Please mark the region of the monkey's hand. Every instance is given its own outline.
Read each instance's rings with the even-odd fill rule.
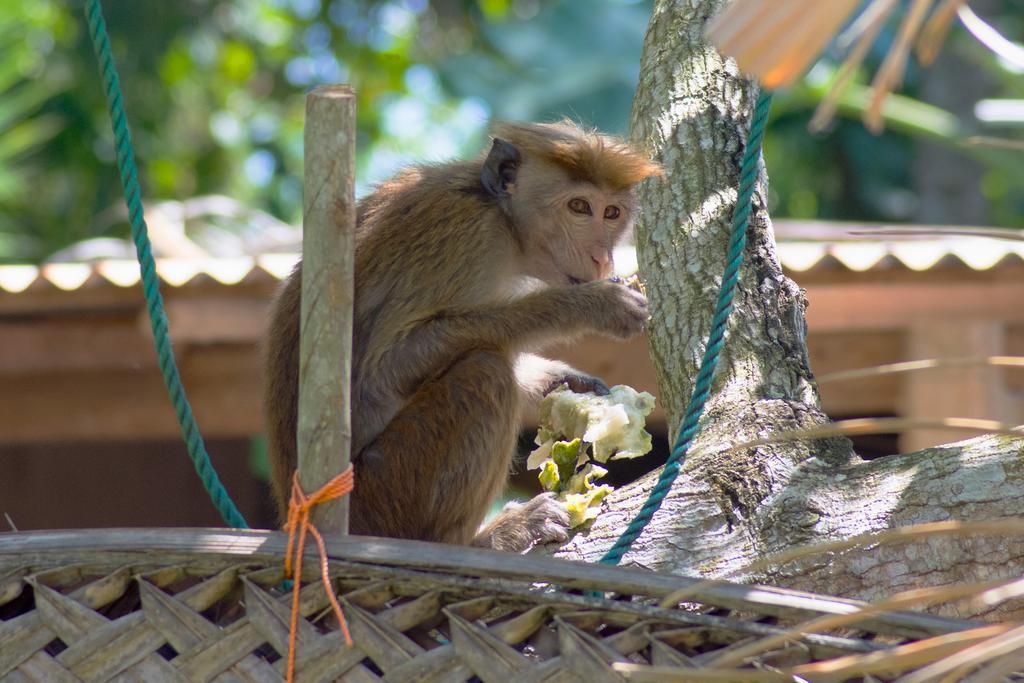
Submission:
[[[562,542],[568,539],[569,515],[564,504],[556,500],[553,494],[545,493],[537,496],[526,503],[509,502],[501,511],[474,539],[473,545],[491,548],[509,552],[522,553],[534,545],[552,542]]]
[[[572,391],[576,393],[584,393],[591,392],[599,396],[604,396],[609,394],[609,387],[599,378],[595,377],[576,371],[570,370],[570,371],[555,378],[546,388],[543,393],[546,395],[564,384]]]
[[[580,312],[587,317],[587,325],[596,332],[614,338],[624,340],[642,332],[649,317],[647,300],[645,296],[621,283],[607,280],[600,280],[576,286],[585,302]]]

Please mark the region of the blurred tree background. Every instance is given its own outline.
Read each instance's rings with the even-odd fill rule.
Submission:
[[[565,116],[617,133],[625,133],[643,37],[651,8],[650,0],[184,0],[174,3],[107,2],[105,7],[148,201],[221,194],[294,224],[301,215],[302,117],[305,91],[318,83],[352,82],[359,96],[359,193],[407,163],[473,154],[482,144],[489,119],[549,120]],[[772,206],[775,216],[872,221],[923,221],[1024,227],[1024,134],[1024,92],[1021,69],[989,52],[956,26],[937,66],[924,72],[911,65],[902,94],[890,101],[885,134],[873,137],[857,120],[870,77],[894,34],[892,26],[841,103],[841,116],[824,135],[808,134],[809,117],[842,55],[830,52],[800,84],[778,96],[765,149],[772,182]],[[0,261],[40,261],[71,244],[90,237],[127,235],[127,223],[119,215],[120,192],[107,116],[80,2],[56,0],[0,0]],[[1024,19],[1015,0],[977,0],[970,5],[1011,39],[1024,33]],[[1010,103],[998,117],[979,115],[977,100],[997,98]],[[970,143],[977,134],[1003,140],[995,146]]]

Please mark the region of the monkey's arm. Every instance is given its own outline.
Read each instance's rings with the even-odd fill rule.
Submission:
[[[593,392],[599,395],[609,394],[608,386],[600,379],[584,373],[561,361],[553,360],[529,353],[521,353],[515,360],[515,374],[519,389],[521,410],[524,414],[535,406],[542,397],[562,384],[567,384],[571,390],[578,392]]]
[[[427,376],[474,349],[491,349],[517,352],[540,347],[590,331],[622,339],[628,338],[640,332],[648,316],[646,300],[642,295],[619,284],[606,281],[598,281],[575,286],[547,288],[513,301],[492,306],[445,310],[414,325],[399,342],[389,347],[386,359],[382,357],[379,367],[394,368],[400,389],[412,388],[403,385],[407,382],[414,386]],[[590,379],[564,364],[531,369],[524,377],[531,386],[530,392],[540,397],[562,371],[568,381]],[[540,386],[546,376],[549,384]]]

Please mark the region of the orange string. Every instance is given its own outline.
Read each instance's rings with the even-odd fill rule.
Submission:
[[[307,496],[301,489],[297,470],[294,475],[287,521],[285,528],[289,533],[285,559],[285,575],[292,578],[293,584],[286,681],[290,683],[294,680],[295,656],[299,608],[300,581],[304,546],[307,532],[312,535],[319,549],[321,578],[327,595],[345,638],[347,645],[352,646],[352,639],[341,607],[330,585],[326,547],[320,533],[309,520],[311,511],[315,505],[338,498],[351,492],[354,484],[354,474],[351,464],[345,471],[329,481],[313,494]],[[292,557],[296,566],[292,572]]]

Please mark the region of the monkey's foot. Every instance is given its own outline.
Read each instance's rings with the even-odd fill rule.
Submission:
[[[551,492],[536,496],[526,503],[508,503],[498,515],[477,535],[472,544],[509,552],[522,553],[537,544],[552,542],[562,542],[568,539],[569,516],[564,504],[556,500]]]

